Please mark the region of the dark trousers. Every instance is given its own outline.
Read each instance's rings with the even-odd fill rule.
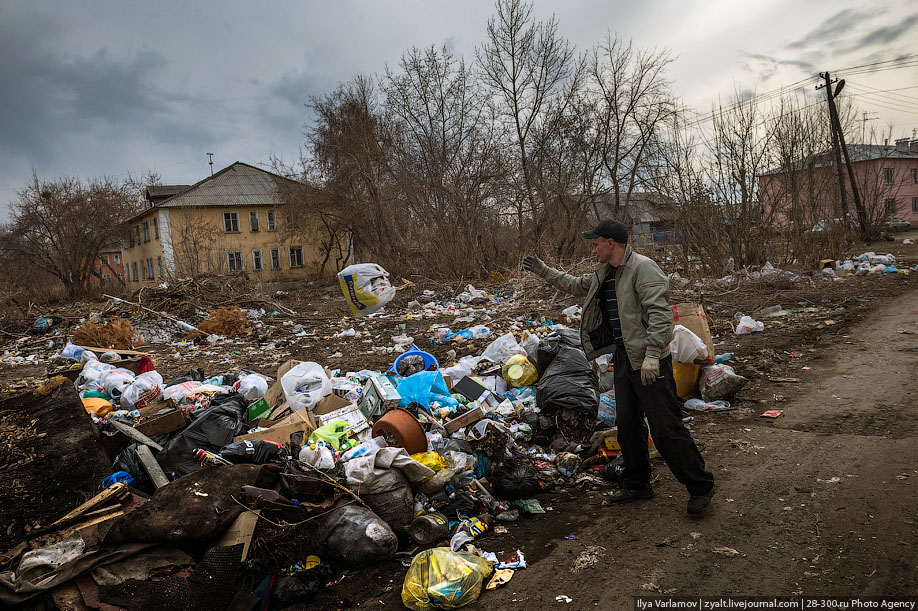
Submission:
[[[640,370],[633,370],[624,348],[619,345],[613,356],[618,441],[624,456],[623,488],[638,489],[645,487],[650,482],[651,470],[648,445],[648,431],[644,421],[646,417],[655,446],[678,481],[685,485],[691,495],[706,494],[714,485],[713,475],[705,469],[705,463],[690,433],[683,425],[673,376],[671,355],[659,361],[660,377],[649,386],[642,385]]]

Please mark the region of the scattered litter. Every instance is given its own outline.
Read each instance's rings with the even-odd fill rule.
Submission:
[[[784,414],[783,410],[767,410],[760,415],[760,417],[777,418]]]

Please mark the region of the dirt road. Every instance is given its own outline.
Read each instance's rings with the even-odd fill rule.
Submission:
[[[717,480],[715,502],[705,519],[691,519],[684,513],[686,495],[663,464],[656,464],[658,498],[622,506],[603,506],[598,493],[555,508],[563,524],[555,524],[547,554],[526,571],[518,571],[510,585],[486,595],[489,608],[632,609],[634,596],[663,593],[681,596],[734,594],[751,595],[915,595],[918,590],[918,319],[918,292],[913,288],[882,307],[833,345],[826,345],[812,369],[799,371],[803,382],[775,390],[787,397],[785,402],[760,409],[783,408],[786,414],[775,421],[755,416],[729,420],[729,414],[709,414],[695,420],[694,433]],[[577,571],[575,564],[589,564],[590,554],[601,556],[595,565]],[[583,507],[578,518],[569,506],[580,503]],[[571,604],[555,601],[562,594],[573,599]]]
[[[634,596],[775,595],[916,595],[918,588],[918,344],[918,286],[910,288],[799,360],[798,383],[769,383],[784,402],[765,401],[730,413],[702,414],[693,422],[694,434],[718,482],[712,510],[700,520],[685,514],[687,495],[661,461],[655,461],[657,498],[621,506],[608,506],[602,493],[571,489],[542,497],[550,512],[509,525],[509,534],[489,534],[481,546],[503,558],[523,548],[530,568],[518,571],[508,585],[483,595],[477,606],[490,609],[634,609]],[[319,606],[359,602],[359,608],[400,608],[402,564],[395,562],[356,575],[345,598],[340,585],[325,592],[316,602]],[[775,420],[758,417],[762,411],[782,408],[785,415]]]

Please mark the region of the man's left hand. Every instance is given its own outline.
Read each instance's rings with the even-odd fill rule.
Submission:
[[[659,359],[652,356],[646,355],[641,367],[641,375],[642,385],[647,386],[653,384],[659,376]]]

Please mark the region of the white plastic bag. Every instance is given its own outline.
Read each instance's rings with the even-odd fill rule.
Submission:
[[[163,377],[156,371],[150,371],[138,375],[130,385],[126,388],[121,396],[120,402],[123,409],[132,410],[141,408],[154,403],[162,397],[163,391]]]
[[[379,310],[395,297],[396,291],[388,279],[389,275],[382,267],[376,264],[354,264],[340,271],[337,275],[342,292],[353,314],[359,316],[370,314]]]
[[[739,390],[748,382],[747,378],[736,374],[733,368],[724,364],[717,364],[703,368],[699,384],[699,388],[703,401],[709,402],[731,396]]]
[[[298,458],[300,462],[310,465],[320,470],[331,469],[335,466],[334,458],[331,449],[323,444],[316,444],[312,445],[304,445],[300,451]]]
[[[179,384],[175,384],[165,388],[163,392],[163,399],[167,400],[171,399],[177,403],[181,403],[188,395],[194,393],[203,385],[200,381],[187,381]]]
[[[292,410],[296,411],[303,408],[310,409],[314,408],[322,398],[330,394],[332,389],[330,380],[326,375],[322,366],[314,362],[304,362],[297,365],[282,376],[281,383],[286,399]]]
[[[689,410],[696,411],[722,411],[730,408],[730,403],[726,401],[721,400],[706,402],[700,399],[694,398],[684,402],[684,407]]]
[[[85,363],[82,370],[75,383],[76,388],[81,392],[89,390],[96,390],[104,392],[101,382],[101,378],[104,373],[116,369],[113,365],[99,361],[95,359],[91,359]]]
[[[135,374],[127,369],[119,368],[104,372],[100,380],[105,393],[112,398],[117,400],[121,397],[125,390],[135,379]]]
[[[755,321],[751,316],[744,315],[741,318],[736,328],[735,333],[738,334],[747,334],[764,331],[764,322]]]
[[[673,362],[692,363],[697,359],[706,359],[708,355],[707,347],[703,340],[690,330],[682,325],[675,325],[673,329],[673,338],[670,344]]]
[[[238,392],[249,402],[254,402],[263,397],[268,390],[268,383],[265,377],[255,373],[246,375],[239,380]]]
[[[485,350],[482,354],[482,357],[495,363],[502,363],[515,354],[521,354],[525,356],[526,352],[517,342],[513,334],[508,332],[494,340]]]

